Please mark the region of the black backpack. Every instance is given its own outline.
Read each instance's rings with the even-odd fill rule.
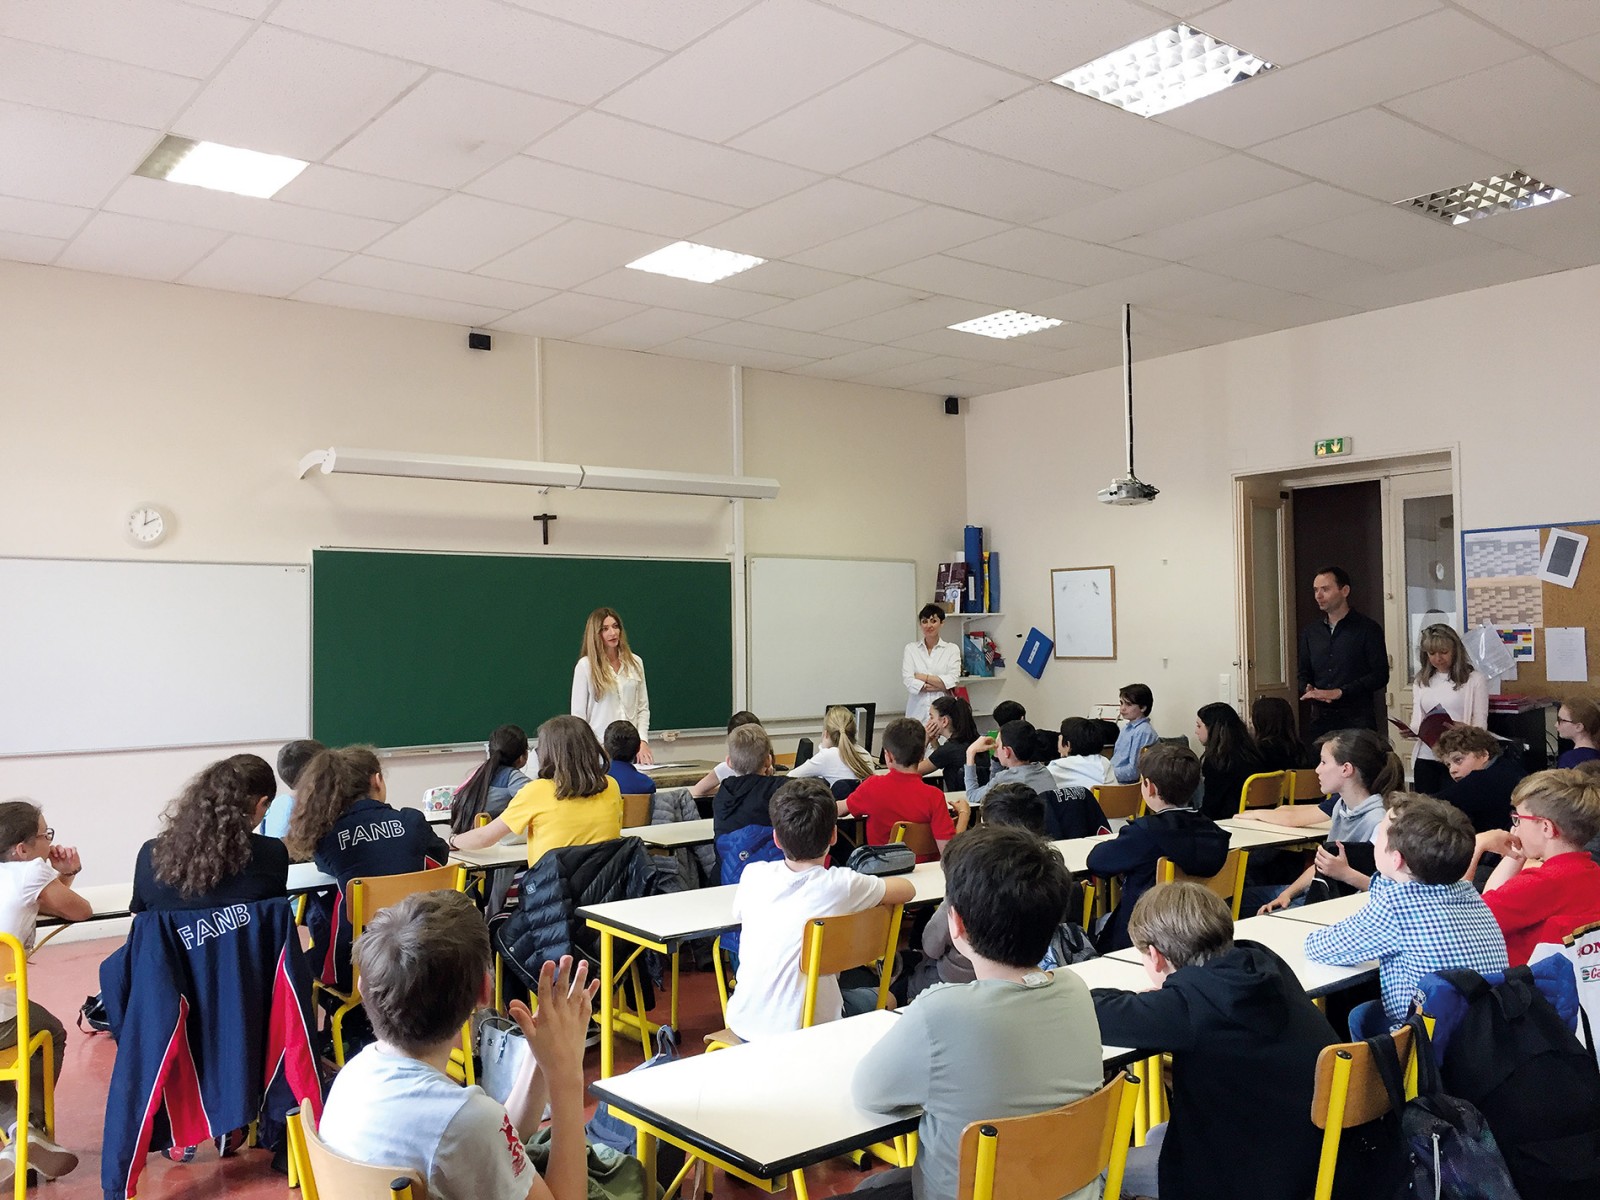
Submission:
[[[1527,966],[1509,969],[1503,982],[1492,986],[1472,971],[1444,971],[1438,975],[1463,995],[1467,1005],[1452,1036],[1441,1074],[1446,1091],[1479,1108],[1493,1131],[1518,1190],[1528,1200],[1591,1200],[1600,1196],[1600,1067],[1537,987]]]

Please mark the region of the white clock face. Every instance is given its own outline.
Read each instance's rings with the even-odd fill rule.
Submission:
[[[168,532],[168,518],[162,510],[153,506],[141,506],[132,510],[127,520],[126,529],[127,535],[137,546],[152,546],[160,542]]]

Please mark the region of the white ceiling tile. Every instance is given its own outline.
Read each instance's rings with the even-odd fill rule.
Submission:
[[[914,261],[879,273],[879,278],[924,291],[993,304],[998,309],[1024,309],[1061,291],[1061,281],[940,255]]]
[[[1405,270],[1440,263],[1483,252],[1483,248],[1469,242],[1458,229],[1444,225],[1419,213],[1407,211],[1385,204],[1376,204],[1371,208],[1346,216],[1287,232],[1284,236],[1292,240],[1392,270]]]
[[[353,134],[362,129],[427,72],[423,67],[266,25],[256,30],[186,111],[175,129],[184,136],[312,161],[318,161]]]
[[[1051,372],[1058,377],[1066,377],[1110,368],[1122,364],[1121,342],[1108,336],[1101,345],[1085,345],[1073,349],[1054,351],[1028,358],[1018,365]],[[1144,362],[1158,355],[1153,346],[1153,339],[1141,337],[1136,344],[1139,362]]]
[[[560,339],[575,339],[601,326],[606,325],[643,310],[641,306],[572,292],[563,292],[493,323],[492,329]]]
[[[1325,289],[1322,294],[1333,301],[1346,303],[1367,310],[1414,302],[1495,285],[1551,272],[1560,268],[1544,260],[1508,247],[1491,250],[1485,254],[1378,276]]]
[[[454,194],[366,248],[371,255],[456,270],[470,270],[521,245],[560,224],[562,217],[462,194]]]
[[[0,37],[0,99],[157,129],[166,126],[198,88],[195,79],[62,50],[53,47]]]
[[[621,346],[639,349],[649,349],[675,340],[699,334],[726,322],[720,317],[654,308],[646,309],[588,332],[584,340],[595,344]]]
[[[930,136],[847,173],[850,178],[896,192],[1006,221],[1031,224],[1080,206],[1108,193],[1106,188],[991,155]]]
[[[1284,289],[1231,279],[1220,282],[1213,288],[1169,301],[1165,307],[1174,312],[1188,312],[1197,316],[1226,318],[1258,325],[1265,328],[1280,328],[1335,319],[1358,311],[1357,307],[1341,301],[1293,293]],[[1345,278],[1364,282],[1369,276],[1352,271]],[[1332,292],[1334,288],[1321,288],[1322,293]]]
[[[810,359],[826,358],[866,348],[862,343],[833,336],[791,330],[733,320],[703,335],[703,339],[725,345],[775,351]]]
[[[1049,297],[1040,306],[1051,315],[1070,322],[1109,322],[1125,303],[1136,305],[1158,304],[1214,286],[1218,281],[1217,276],[1180,264],[1167,264],[1153,270],[1102,284],[1075,289],[1062,295]],[[1041,340],[1056,342],[1062,330],[1052,328],[1037,335]]]
[[[837,379],[852,379],[875,372],[900,367],[924,361],[927,356],[918,352],[890,347],[873,346],[850,352],[811,364],[801,369],[801,373],[817,377]]]
[[[717,284],[701,284],[625,267],[584,283],[577,289],[585,293],[657,307],[727,319],[743,318],[784,302],[779,298],[725,288]]]
[[[143,161],[162,135],[153,130],[0,102],[0,162],[5,163],[0,189],[12,196],[94,207]]]
[[[177,279],[224,239],[224,233],[118,214],[97,213],[76,236],[57,259],[57,265],[76,269],[170,281]]]
[[[1036,229],[1018,227],[947,251],[953,257],[1037,275],[1070,284],[1091,285],[1142,273],[1162,265],[1158,260],[1112,248],[1066,238]]]
[[[199,79],[209,76],[253,26],[251,21],[169,0],[119,0],[111,5],[99,0],[0,0],[0,28],[11,37]]]
[[[254,19],[263,16],[277,0],[188,0],[188,2],[209,9]]]
[[[1444,9],[1287,69],[1269,73],[1248,83],[1157,118],[1161,123],[1233,146],[1251,146],[1467,73],[1516,58],[1526,51],[1515,42],[1456,11]]]
[[[1526,0],[1452,0],[1460,7],[1476,13],[1521,39],[1540,47],[1554,46],[1578,37],[1600,32],[1600,7],[1588,0],[1537,0],[1531,3]]]
[[[1134,331],[1135,368],[1140,358],[1141,338],[1147,337],[1157,344],[1190,339],[1197,345],[1212,344],[1250,337],[1269,331],[1269,326],[1231,318],[1169,310],[1158,307],[1144,307],[1135,312]]]
[[[1188,265],[1205,271],[1291,292],[1302,292],[1314,286],[1320,288],[1371,274],[1372,264],[1282,238],[1270,237],[1240,244],[1222,251],[1213,251],[1188,260]]]
[[[1207,33],[1281,66],[1300,63],[1305,59],[1404,22],[1439,8],[1438,0],[1344,0],[1333,6],[1318,0],[1229,0],[1206,10],[1204,19],[1195,23]]]
[[[105,202],[106,210],[188,225],[348,251],[359,249],[393,229],[392,223],[312,209],[139,176],[129,176]]]
[[[552,289],[511,281],[366,256],[352,256],[325,273],[325,278],[368,287],[508,310],[520,310],[553,295]]]
[[[441,187],[457,187],[514,154],[568,117],[574,110],[568,105],[457,76],[437,72],[423,81],[327,159],[331,165]]]
[[[917,355],[917,360],[903,366],[886,368],[860,376],[854,381],[881,386],[914,388],[922,384],[941,379],[951,379],[956,373],[979,368],[984,364],[963,358],[937,355],[918,351],[907,351]],[[961,393],[953,384],[933,389],[944,394]]]
[[[1452,141],[1377,109],[1366,109],[1255,147],[1255,154],[1330,183],[1382,200],[1393,201],[1480,178],[1504,167],[1493,155]]]
[[[928,332],[901,339],[892,344],[902,348],[920,349],[930,354],[950,356],[987,363],[1011,363],[1024,356],[1030,348],[1024,344],[1031,335],[1011,339],[1001,340],[948,328]],[[940,372],[959,376],[968,373],[973,368],[958,369]]]
[[[451,0],[447,14],[431,3],[397,3],[392,0],[283,0],[270,14],[270,22],[363,48],[581,105],[589,105],[662,58],[659,51],[488,0]]]
[[[1176,261],[1188,260],[1197,254],[1288,231],[1370,208],[1370,201],[1317,182],[1296,187],[1118,242],[1121,249]]]
[[[684,239],[739,212],[734,206],[598,174],[520,154],[504,162],[469,184],[465,190],[474,194],[621,227]]]
[[[542,13],[620,37],[665,49],[678,49],[752,4],[754,0],[695,0],[692,4],[677,0],[630,0],[625,4],[600,4],[569,0],[510,0],[519,7]]]
[[[482,274],[563,289],[572,287],[604,274],[663,247],[664,241],[661,236],[576,220],[570,220],[522,246],[483,265],[480,269]]]
[[[628,179],[745,208],[760,205],[819,180],[816,173],[594,111],[584,113],[538,141],[529,151],[534,156],[621,179]]]
[[[719,286],[790,299],[801,299],[839,286],[851,281],[849,275],[781,261],[769,261],[719,282]]]
[[[1029,86],[1027,79],[933,46],[918,43],[732,140],[732,146],[832,174],[862,163],[981,110]]]
[[[503,309],[388,291],[318,278],[300,289],[290,298],[302,301],[466,326],[483,327],[507,315]]]
[[[755,322],[801,331],[816,332],[894,309],[923,298],[919,291],[866,279],[855,279],[823,292],[767,310],[752,318]]]
[[[913,302],[828,327],[828,331],[839,336],[876,344],[884,344],[920,334],[942,330],[950,325],[981,316],[992,310],[980,302],[953,299],[941,296]]]
[[[958,381],[993,390],[1009,389],[1048,382],[1060,377],[1059,373],[1020,366],[997,364],[974,369],[966,375],[956,377]]]
[[[1580,72],[1590,79],[1600,82],[1600,33],[1565,44],[1548,52],[1552,57]]]
[[[346,252],[234,234],[179,279],[184,284],[258,295],[283,297],[308,284],[346,257]]]
[[[67,239],[72,237],[92,214],[91,209],[0,196],[0,230],[52,239]]]
[[[696,237],[700,242],[769,259],[781,258],[848,235],[920,207],[916,200],[843,180],[829,179],[709,228]]]
[[[1067,16],[1057,0],[1008,0],[1000,20],[994,5],[986,0],[845,0],[834,0],[837,6],[927,40],[1044,80],[1162,29],[1167,22],[1149,8],[1123,0],[1077,0]]]
[[[753,348],[732,346],[698,339],[681,339],[655,347],[658,352],[672,356],[775,371],[785,371],[812,361],[804,356]]]
[[[312,163],[273,198],[278,202],[402,224],[447,195],[445,190]]]
[[[1388,106],[1391,110],[1448,136],[1498,155],[1504,168],[1521,167],[1538,177],[1542,164],[1600,144],[1600,85],[1581,79],[1541,57],[1525,57],[1394,100]],[[1463,184],[1473,181],[1463,177],[1449,182]]]
[[[806,0],[764,0],[632,81],[600,102],[601,110],[719,143],[794,106],[908,45],[904,37]]]
[[[40,264],[51,264],[67,244],[65,240],[0,230],[0,259],[12,261]]]
[[[984,151],[1110,187],[1129,188],[1160,179],[1226,155],[1225,149],[1053,84],[1043,84],[943,130],[940,136]]]
[[[1563,267],[1586,266],[1600,261],[1600,197],[1591,194],[1570,197],[1557,203],[1476,220],[1463,227],[1451,228],[1447,232],[1462,232],[1486,242],[1513,247]]]
[[[871,273],[978,239],[1006,228],[1004,222],[936,205],[925,205],[909,213],[794,255],[795,260],[815,266],[853,273]]]

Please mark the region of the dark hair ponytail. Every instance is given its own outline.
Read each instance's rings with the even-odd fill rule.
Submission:
[[[1386,739],[1369,729],[1346,729],[1329,734],[1323,740],[1335,762],[1350,765],[1370,794],[1386,797],[1405,788],[1405,767]]]
[[[508,724],[496,728],[489,739],[487,758],[464,784],[457,789],[452,800],[450,825],[452,833],[462,833],[474,827],[480,814],[487,811],[488,797],[494,778],[502,767],[511,767],[529,753],[529,739],[520,727]]]

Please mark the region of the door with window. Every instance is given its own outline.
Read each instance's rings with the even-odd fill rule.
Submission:
[[[1413,682],[1419,666],[1418,638],[1422,627],[1439,622],[1461,631],[1460,592],[1457,575],[1459,538],[1450,470],[1395,474],[1386,481],[1385,507],[1386,511],[1385,561],[1387,618],[1385,622],[1388,647],[1394,667],[1390,682],[1391,715],[1409,721],[1413,699]]]
[[[1238,483],[1240,561],[1242,566],[1240,611],[1242,615],[1241,708],[1247,719],[1251,703],[1260,696],[1280,696],[1293,706],[1297,700],[1291,597],[1293,593],[1288,575],[1293,558],[1292,545],[1291,495],[1274,480],[1242,479]]]

